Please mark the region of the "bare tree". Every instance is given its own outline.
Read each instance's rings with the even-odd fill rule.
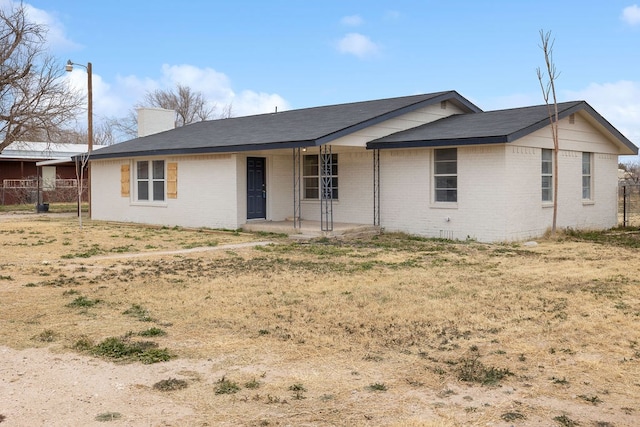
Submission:
[[[127,139],[133,139],[137,137],[138,133],[137,114],[135,109],[130,109],[126,116],[118,118],[109,118],[106,123],[112,131],[114,138],[114,142],[120,142]]]
[[[630,183],[636,184],[640,183],[640,161],[635,161],[628,163],[620,163],[618,167],[625,170],[625,175],[624,179]]]
[[[208,106],[206,100],[201,92],[194,92],[190,87],[177,84],[176,90],[157,90],[146,94],[143,101],[143,105],[149,107],[155,107],[172,110],[176,111],[176,127],[183,126],[192,123],[212,119],[214,114],[215,106]]]
[[[216,114],[217,106],[208,104],[202,93],[193,91],[190,87],[177,84],[176,90],[158,90],[146,93],[142,102],[136,104],[135,108],[153,107],[166,109],[176,111],[176,116],[175,125],[178,127],[205,120],[229,118],[233,116],[232,104],[230,103],[224,106],[219,114]],[[118,135],[132,139],[137,137],[137,114],[135,109],[131,109],[125,117],[108,119],[108,124],[113,129],[114,135],[114,140],[118,139]]]
[[[44,130],[33,130],[23,137],[31,141],[41,141],[76,144],[82,144],[86,145],[88,137],[87,129],[76,126],[75,128],[62,128],[52,127],[45,132]],[[114,130],[109,122],[101,122],[93,127],[93,141],[94,145],[110,145],[116,143],[116,138]]]
[[[558,122],[558,106],[555,86],[555,82],[559,76],[553,60],[553,50],[554,40],[551,39],[551,32],[546,32],[540,30],[541,45],[540,46],[544,54],[546,70],[542,71],[539,66],[537,69],[537,75],[547,108],[554,147],[553,152],[553,215],[551,232],[555,235],[557,222],[558,194],[558,161],[559,145]]]
[[[223,119],[225,118],[229,118],[233,117],[233,105],[231,102],[223,107],[221,114],[220,113],[219,118]]]
[[[46,135],[45,140],[50,140],[49,135],[59,128],[67,121],[75,117],[82,100],[78,94],[69,90],[68,86],[61,77],[65,69],[46,53],[45,45],[46,27],[30,22],[23,5],[13,6],[10,2],[8,7],[0,10],[0,152],[11,143],[20,139],[30,139],[36,135]]]
[[[101,122],[93,126],[93,145],[111,145],[117,142],[114,134],[114,130],[108,122]],[[74,129],[62,129],[58,131],[55,141],[76,144],[86,144],[88,139],[87,128],[76,128]]]

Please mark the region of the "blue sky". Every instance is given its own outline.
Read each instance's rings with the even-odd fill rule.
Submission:
[[[423,1],[287,0],[232,0],[138,1],[25,0],[34,20],[48,25],[50,50],[62,63],[69,59],[79,63],[92,62],[94,79],[94,107],[96,118],[124,116],[147,90],[173,88],[177,82],[199,91],[219,107],[231,104],[235,116],[248,114],[382,98],[454,89],[485,110],[544,103],[535,69],[544,65],[539,30],[551,30],[555,39],[554,60],[561,74],[557,84],[559,101],[584,99],[634,142],[640,146],[640,4],[631,0],[584,1],[564,0]],[[87,77],[80,68],[68,76],[82,91]]]

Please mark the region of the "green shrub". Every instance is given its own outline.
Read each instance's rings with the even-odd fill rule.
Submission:
[[[67,307],[71,307],[84,308],[92,307],[102,302],[100,299],[93,299],[93,300],[83,296],[78,296],[78,297],[74,299],[71,303],[67,304]]]
[[[479,383],[483,385],[496,385],[507,376],[513,375],[514,374],[507,369],[501,369],[493,367],[487,367],[478,360],[478,357],[472,357],[474,358],[462,359],[458,370],[458,378],[463,381]]]
[[[140,336],[149,337],[160,336],[164,336],[168,334],[165,331],[161,329],[156,327],[153,327],[146,330],[142,331],[137,334]]]
[[[112,359],[127,361],[139,361],[145,364],[149,364],[167,361],[175,356],[166,349],[159,349],[157,343],[149,341],[129,341],[128,337],[108,337],[96,345],[84,338],[75,343],[74,349],[83,351],[87,351],[97,356]]]
[[[233,394],[240,390],[240,388],[236,383],[231,381],[227,379],[223,376],[217,383],[215,391],[215,394]]]
[[[173,391],[183,389],[187,387],[188,385],[187,381],[173,378],[168,379],[159,381],[153,385],[154,389],[162,391]]]

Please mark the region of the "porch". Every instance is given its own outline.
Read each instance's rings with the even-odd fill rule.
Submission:
[[[332,231],[323,231],[321,225],[320,221],[305,220],[301,221],[298,228],[294,228],[294,221],[280,221],[250,220],[242,226],[243,231],[286,234],[293,239],[309,239],[321,237],[342,238],[352,238],[379,234],[381,231],[381,227],[368,224],[344,223],[334,222]]]

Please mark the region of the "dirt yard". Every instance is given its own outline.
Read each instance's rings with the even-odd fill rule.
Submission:
[[[281,236],[202,230],[142,227],[86,221],[81,231],[75,218],[64,215],[0,214],[0,425],[5,426],[364,426],[640,426],[640,255],[635,234],[563,236],[530,244],[485,244],[421,239],[391,234],[358,240],[293,242]]]

